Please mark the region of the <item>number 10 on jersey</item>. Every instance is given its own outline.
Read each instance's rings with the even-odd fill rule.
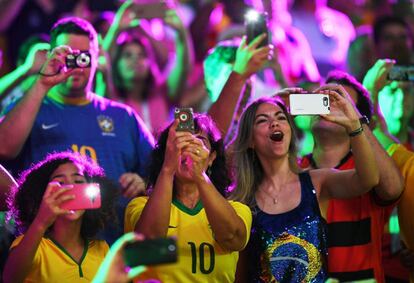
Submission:
[[[196,244],[192,242],[188,242],[189,246],[190,244],[192,259],[192,273],[197,273],[197,261],[199,264],[199,271],[203,274],[207,274],[211,273],[214,269],[215,263],[215,253],[213,245],[204,242],[199,245],[198,249]],[[209,253],[209,257],[207,255],[207,259],[209,258],[211,262],[207,263],[205,257],[206,253]]]

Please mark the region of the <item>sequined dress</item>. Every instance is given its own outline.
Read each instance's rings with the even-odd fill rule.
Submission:
[[[247,249],[249,263],[248,268],[249,282],[324,282],[327,278],[326,258],[327,254],[326,239],[326,223],[321,215],[315,191],[310,176],[308,172],[299,173],[301,188],[301,200],[299,205],[292,210],[284,213],[274,215],[268,214],[262,211],[256,206],[253,210],[253,219],[251,237]]]

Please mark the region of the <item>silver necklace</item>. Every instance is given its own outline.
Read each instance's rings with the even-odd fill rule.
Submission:
[[[264,189],[260,189],[258,190],[266,194],[267,196],[271,198],[274,205],[278,204],[278,200],[280,192],[278,193],[276,197],[275,197],[268,192],[267,193]]]

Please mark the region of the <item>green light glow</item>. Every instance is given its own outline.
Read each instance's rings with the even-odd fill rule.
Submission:
[[[390,85],[383,88],[380,92],[378,97],[380,106],[384,116],[388,128],[391,134],[396,135],[400,131],[401,125],[400,119],[402,118],[403,114],[403,99],[404,95],[402,90],[398,86],[398,82],[393,81]]]
[[[102,72],[97,72],[96,74],[96,78],[95,93],[100,96],[105,96],[106,86],[105,80],[103,75]]]
[[[314,139],[310,129],[311,125],[311,116],[296,116],[295,118],[294,116],[294,121],[297,128],[301,131],[303,136],[302,137],[299,142],[298,147],[298,152],[299,156],[304,156],[311,153],[313,151],[314,143]]]
[[[392,234],[399,234],[400,232],[400,228],[398,218],[398,216],[394,214],[390,216],[389,231]]]

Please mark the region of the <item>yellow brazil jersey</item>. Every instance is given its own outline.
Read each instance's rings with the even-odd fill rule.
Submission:
[[[48,238],[42,238],[34,258],[31,270],[24,282],[49,283],[64,283],[91,282],[104,258],[109,249],[108,244],[104,241],[90,241],[85,249],[79,264],[66,252],[66,250],[57,243]],[[19,236],[12,244],[11,249],[17,246],[23,238],[23,236]]]
[[[409,249],[414,249],[414,205],[413,207],[414,199],[414,153],[407,150],[404,146],[397,144],[392,144],[388,151],[399,168],[402,175],[403,175],[405,182],[405,187],[398,206],[398,212],[399,222],[401,230],[401,235]]]
[[[229,282],[234,282],[236,267],[238,259],[238,252],[232,252],[224,249],[214,240],[214,236],[208,221],[207,216],[201,202],[198,203],[194,209],[189,209],[177,201],[173,201],[170,214],[170,221],[167,236],[172,236],[177,238],[178,252],[178,262],[173,264],[167,264],[150,267],[147,271],[138,278],[138,280],[157,279],[163,282],[218,282],[222,283]],[[125,220],[125,231],[129,232],[133,230],[148,199],[147,197],[138,197],[131,201],[126,209]],[[234,208],[237,214],[244,222],[246,229],[247,238],[245,244],[247,244],[251,226],[252,218],[250,209],[245,205],[238,202],[229,201],[230,205]]]

